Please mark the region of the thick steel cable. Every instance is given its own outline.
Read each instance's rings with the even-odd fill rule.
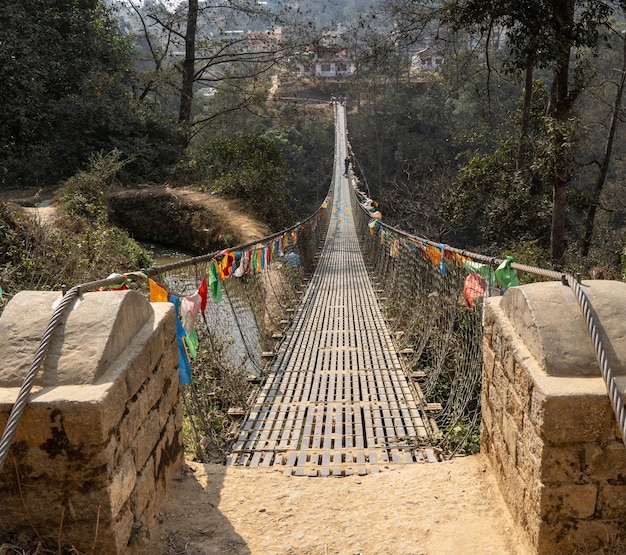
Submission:
[[[593,343],[595,354],[600,366],[601,373],[608,391],[613,410],[619,425],[623,443],[626,448],[626,409],[623,402],[614,376],[606,355],[597,327],[591,304],[582,287],[573,276],[567,275],[567,282],[569,286],[575,294],[584,317],[587,328]]]

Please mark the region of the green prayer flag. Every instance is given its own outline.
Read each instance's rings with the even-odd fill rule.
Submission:
[[[192,359],[195,359],[197,355],[197,351],[199,346],[199,339],[197,333],[194,328],[190,333],[186,334],[184,339],[186,344],[189,355]]]
[[[216,261],[212,259],[209,269],[208,273],[209,277],[209,289],[211,298],[217,303],[220,303],[222,300],[221,283],[219,277],[219,270]]]
[[[481,276],[487,283],[489,287],[495,287],[495,276],[493,268],[489,264],[485,264],[478,262],[466,260],[463,262],[468,273],[474,272]]]
[[[495,274],[498,282],[503,289],[508,289],[509,287],[518,286],[519,282],[516,270],[511,268],[510,266],[513,261],[513,257],[507,256],[505,260],[501,263],[495,271]]]

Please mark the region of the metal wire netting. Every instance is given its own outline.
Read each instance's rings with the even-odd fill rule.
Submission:
[[[431,439],[448,457],[458,453],[472,453],[478,451],[481,417],[480,401],[482,374],[483,303],[487,295],[500,295],[501,289],[490,287],[469,306],[464,291],[468,270],[467,264],[476,262],[472,257],[462,251],[418,237],[384,224],[374,202],[358,188],[358,180],[353,178],[353,211],[363,253],[373,281],[379,287],[378,292],[398,348],[413,379],[417,382],[429,404],[436,426],[436,434]],[[481,257],[480,263],[494,264],[495,260]],[[554,279],[554,272],[542,277]]]
[[[314,270],[328,224],[330,199],[316,215],[284,232],[262,239],[256,243],[228,249],[234,257],[234,269],[246,264],[243,269],[220,281],[220,301],[210,298],[198,320],[197,331],[199,342],[198,352],[191,364],[192,382],[181,388],[185,418],[186,450],[202,461],[223,459],[237,428],[237,419],[247,411],[255,386],[262,381],[299,304],[308,278]],[[214,256],[199,257],[191,265],[189,261],[145,271],[156,281],[173,294],[183,298],[194,294],[209,273],[211,264],[222,259],[225,253],[219,253]]]

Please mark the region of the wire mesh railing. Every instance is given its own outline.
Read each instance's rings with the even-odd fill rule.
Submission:
[[[534,280],[556,280],[568,285],[575,294],[582,312],[623,438],[626,446],[626,412],[600,337],[591,304],[578,279],[570,274],[515,263],[511,258],[501,259],[470,252],[413,235],[384,223],[376,202],[359,189],[359,180],[352,175],[353,211],[363,253],[374,281],[380,284],[381,298],[396,338],[399,351],[404,354],[407,367],[419,384],[426,398],[439,408],[434,417],[438,430],[434,440],[449,457],[459,452],[471,453],[478,451],[481,416],[480,398],[482,379],[482,347],[484,299],[493,295],[501,295],[509,287],[518,284],[517,271],[532,274]]]
[[[332,198],[331,193],[317,211],[308,218],[285,230],[250,243],[165,265],[152,267],[74,286],[64,293],[61,301],[56,307],[18,394],[0,438],[0,472],[3,467],[31,391],[51,343],[54,331],[83,293],[131,288],[143,293],[152,300],[173,302],[176,308],[181,390],[188,429],[186,447],[202,460],[214,458],[228,436],[228,408],[245,407],[252,385],[263,377],[269,358],[277,349],[281,334],[299,303],[305,280],[313,272],[328,224]]]
[[[262,381],[297,308],[307,279],[313,272],[328,224],[330,196],[316,215],[279,234],[211,256],[202,257],[163,267],[147,270],[169,293],[183,299],[197,299],[197,294],[207,276],[217,275],[207,287],[207,293],[212,300],[201,307],[197,332],[199,348],[187,376],[181,375],[183,406],[189,428],[186,447],[199,460],[222,460],[227,453],[230,441],[234,437],[237,425],[229,416],[240,415],[247,411],[253,387]],[[232,267],[224,271],[229,265],[228,256],[233,258]],[[190,337],[186,334],[183,339],[186,347]]]

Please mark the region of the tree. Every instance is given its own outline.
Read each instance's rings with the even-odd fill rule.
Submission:
[[[498,101],[490,103],[486,85],[487,73],[484,64],[476,52],[462,47],[449,32],[443,45],[445,62],[438,71],[416,71],[409,75],[406,60],[401,56],[393,55],[394,47],[384,36],[361,36],[366,61],[359,59],[359,83],[351,83],[350,98],[362,98],[359,109],[350,115],[349,125],[352,143],[372,194],[380,203],[385,217],[401,227],[435,239],[456,240],[470,238],[470,233],[450,234],[446,221],[441,219],[440,208],[454,186],[454,177],[459,168],[476,152],[488,152],[497,146],[497,140],[504,129],[513,129],[507,119],[517,100],[518,88],[499,73],[492,78],[493,86],[499,93]],[[415,41],[414,50],[423,50],[437,34],[437,25],[428,25],[423,21],[410,25],[407,11],[398,13],[398,29],[405,23],[414,35],[406,39]],[[445,34],[439,30],[440,38]]]
[[[170,146],[172,141],[161,114],[154,114],[147,110],[137,111],[131,100],[128,85],[131,59],[129,46],[118,33],[114,21],[101,2],[94,0],[8,0],[0,4],[0,104],[3,111],[3,124],[0,128],[0,165],[3,169],[0,181],[3,187],[51,185],[73,174],[85,164],[92,153],[102,150],[109,151],[118,148],[127,157],[135,157],[155,175],[155,170],[175,161],[178,155]],[[151,140],[152,132],[159,136],[159,145]],[[145,156],[153,157],[148,164],[143,164]],[[125,170],[133,172],[130,164]]]
[[[594,228],[596,213],[600,202],[600,198],[606,182],[609,168],[615,143],[618,125],[620,120],[622,107],[622,100],[626,83],[626,38],[621,34],[619,38],[622,44],[622,56],[621,69],[617,71],[618,77],[615,87],[614,99],[610,116],[610,122],[603,153],[601,159],[597,162],[598,168],[598,174],[591,191],[589,195],[589,199],[587,204],[584,225],[584,232],[582,248],[582,255],[587,257],[591,246]]]
[[[158,3],[142,8],[137,1],[129,0],[130,5],[141,21],[141,32],[152,56],[153,65],[143,91],[138,91],[138,96],[145,97],[147,87],[154,91],[158,83],[166,82],[154,76],[173,66],[179,74],[179,82],[174,86],[178,100],[178,121],[187,131],[187,143],[207,125],[225,113],[252,108],[260,98],[257,88],[259,78],[270,73],[293,47],[294,43],[305,41],[305,34],[296,32],[293,21],[281,28],[291,8],[286,6],[284,14],[277,14],[259,2],[248,0],[238,0],[226,3],[199,2],[195,0],[184,1],[173,11]],[[212,102],[209,108],[201,110],[196,106],[195,95],[199,89],[209,90],[218,95],[223,91],[237,88],[238,94],[228,96],[227,102]],[[164,52],[168,52],[169,66],[165,63]],[[176,57],[176,52],[184,52],[182,59]],[[168,78],[166,87],[172,86],[172,81]],[[293,31],[291,35],[287,35],[286,28]]]
[[[508,65],[511,70],[528,70],[534,67],[552,70],[552,84],[546,114],[554,122],[546,127],[551,131],[553,161],[550,172],[544,175],[552,187],[551,257],[555,264],[562,264],[565,251],[565,237],[567,204],[566,193],[571,173],[571,117],[574,104],[584,85],[584,80],[579,67],[572,61],[572,53],[586,48],[595,49],[614,9],[613,3],[606,1],[555,0],[551,2],[498,0],[488,3],[478,0],[470,0],[462,4],[455,2],[448,4],[448,20],[459,26],[471,29],[475,25],[480,30],[498,24],[507,30],[506,40],[510,50]],[[529,88],[526,94],[532,94]]]
[[[197,23],[199,10],[198,5],[198,0],[188,0],[188,9],[185,36],[184,34],[185,55],[182,65],[182,78],[179,115],[179,123],[189,125],[191,119],[191,115],[193,95],[193,87],[195,79],[196,47],[196,43]]]
[[[198,171],[207,180],[212,191],[219,192],[245,201],[254,206],[256,216],[277,230],[292,223],[286,205],[288,194],[286,183],[290,170],[286,158],[287,146],[283,138],[272,130],[263,134],[259,133],[250,134],[238,133],[228,138],[217,138],[210,141],[198,152]]]

